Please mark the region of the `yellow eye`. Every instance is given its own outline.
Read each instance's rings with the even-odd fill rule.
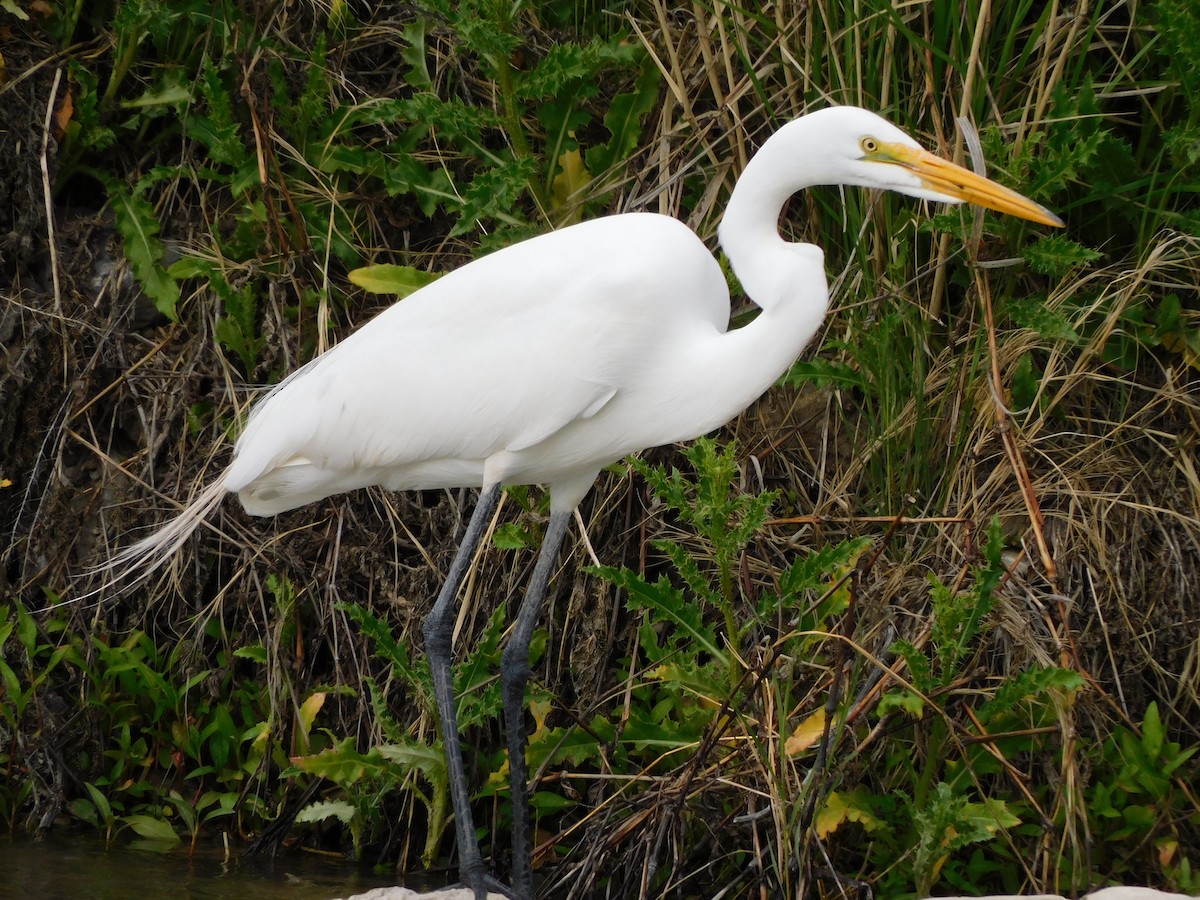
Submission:
[[[868,136],[862,138],[859,145],[865,154],[873,154],[878,152],[880,146],[878,141],[872,137]]]

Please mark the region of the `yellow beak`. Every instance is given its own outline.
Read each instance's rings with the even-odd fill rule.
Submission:
[[[920,178],[925,188],[950,197],[1050,226],[1063,227],[1065,223],[1050,210],[1016,192],[960,166],[921,149],[899,144],[881,143],[878,151],[867,158],[902,166],[910,170]]]

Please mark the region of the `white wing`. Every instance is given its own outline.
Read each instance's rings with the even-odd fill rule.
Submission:
[[[380,314],[363,328],[283,382],[252,413],[224,482],[253,514],[272,514],[370,483],[396,488],[481,485],[487,458],[531,448],[576,421],[596,415],[655,358],[660,342],[682,319],[706,321],[722,332],[728,322],[728,293],[711,290],[721,274],[710,254],[687,228],[673,219],[646,214],[603,218],[519,244],[456,270]]]

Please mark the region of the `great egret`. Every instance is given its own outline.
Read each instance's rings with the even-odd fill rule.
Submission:
[[[1116,886],[1099,889],[1084,895],[1080,900],[1193,900],[1188,895],[1165,892],[1152,888],[1133,886]],[[951,897],[929,898],[929,900],[1066,900],[1059,895],[989,895],[976,897]]]
[[[113,569],[149,571],[174,552],[228,491],[237,493],[247,513],[271,516],[341,492],[377,484],[390,490],[477,487],[482,494],[424,629],[448,763],[462,878],[479,896],[499,883],[487,875],[475,836],[456,720],[450,665],[454,599],[485,526],[494,512],[502,484],[546,484],[552,501],[545,537],[500,670],[510,761],[513,819],[513,897],[531,897],[532,885],[523,720],[530,639],[569,518],[602,467],[638,450],[694,438],[730,421],[770,387],[808,344],[828,311],[828,289],[820,247],[782,240],[777,227],[781,208],[792,194],[809,186],[838,184],[887,189],[936,202],[971,202],[1044,224],[1062,226],[1061,220],[1036,202],[925,151],[900,129],[862,108],[840,107],[817,111],[786,124],[764,143],[738,179],[719,229],[720,242],[748,295],[762,309],[755,321],[729,332],[730,301],[725,278],[708,248],[680,220],[638,212],[601,218],[527,240],[463,266],[384,311],[358,331],[290,376],[254,407],[228,467],[171,523],[117,555]]]

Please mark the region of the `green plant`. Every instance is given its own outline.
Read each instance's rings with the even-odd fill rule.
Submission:
[[[442,742],[425,743],[411,735],[411,728],[396,720],[389,708],[387,696],[374,677],[363,678],[371,699],[370,708],[383,739],[365,752],[358,750],[353,737],[338,738],[331,734],[331,746],[319,752],[292,758],[294,770],[334,780],[345,794],[345,801],[317,801],[305,810],[301,822],[316,822],[334,818],[349,828],[356,854],[361,853],[364,836],[374,835],[387,826],[381,800],[395,791],[417,800],[425,810],[424,835],[421,863],[426,869],[434,865],[448,820],[449,784]],[[499,719],[501,707],[498,686],[490,673],[499,662],[504,621],[503,608],[495,610],[483,640],[454,671],[460,728],[465,729],[487,725]],[[418,709],[428,716],[432,709],[432,684],[426,661],[411,662],[406,644],[397,641],[387,623],[359,604],[346,604],[341,607],[358,625],[364,635],[373,642],[375,655],[388,669],[390,677],[417,701]],[[545,641],[535,641],[535,654]]]
[[[1200,749],[1196,747],[1186,748],[1168,738],[1156,703],[1152,702],[1147,708],[1139,727],[1120,726],[1109,738],[1089,753],[1093,765],[1104,772],[1104,777],[1093,779],[1088,795],[1088,804],[1100,852],[1108,869],[1118,876],[1148,841],[1152,841],[1158,860],[1165,862],[1172,861],[1177,852],[1187,853],[1186,844],[1181,848],[1176,822],[1200,822],[1200,812],[1187,794],[1190,778],[1186,767]],[[1168,822],[1166,832],[1160,834],[1160,823]],[[1185,855],[1181,865],[1189,865]]]

